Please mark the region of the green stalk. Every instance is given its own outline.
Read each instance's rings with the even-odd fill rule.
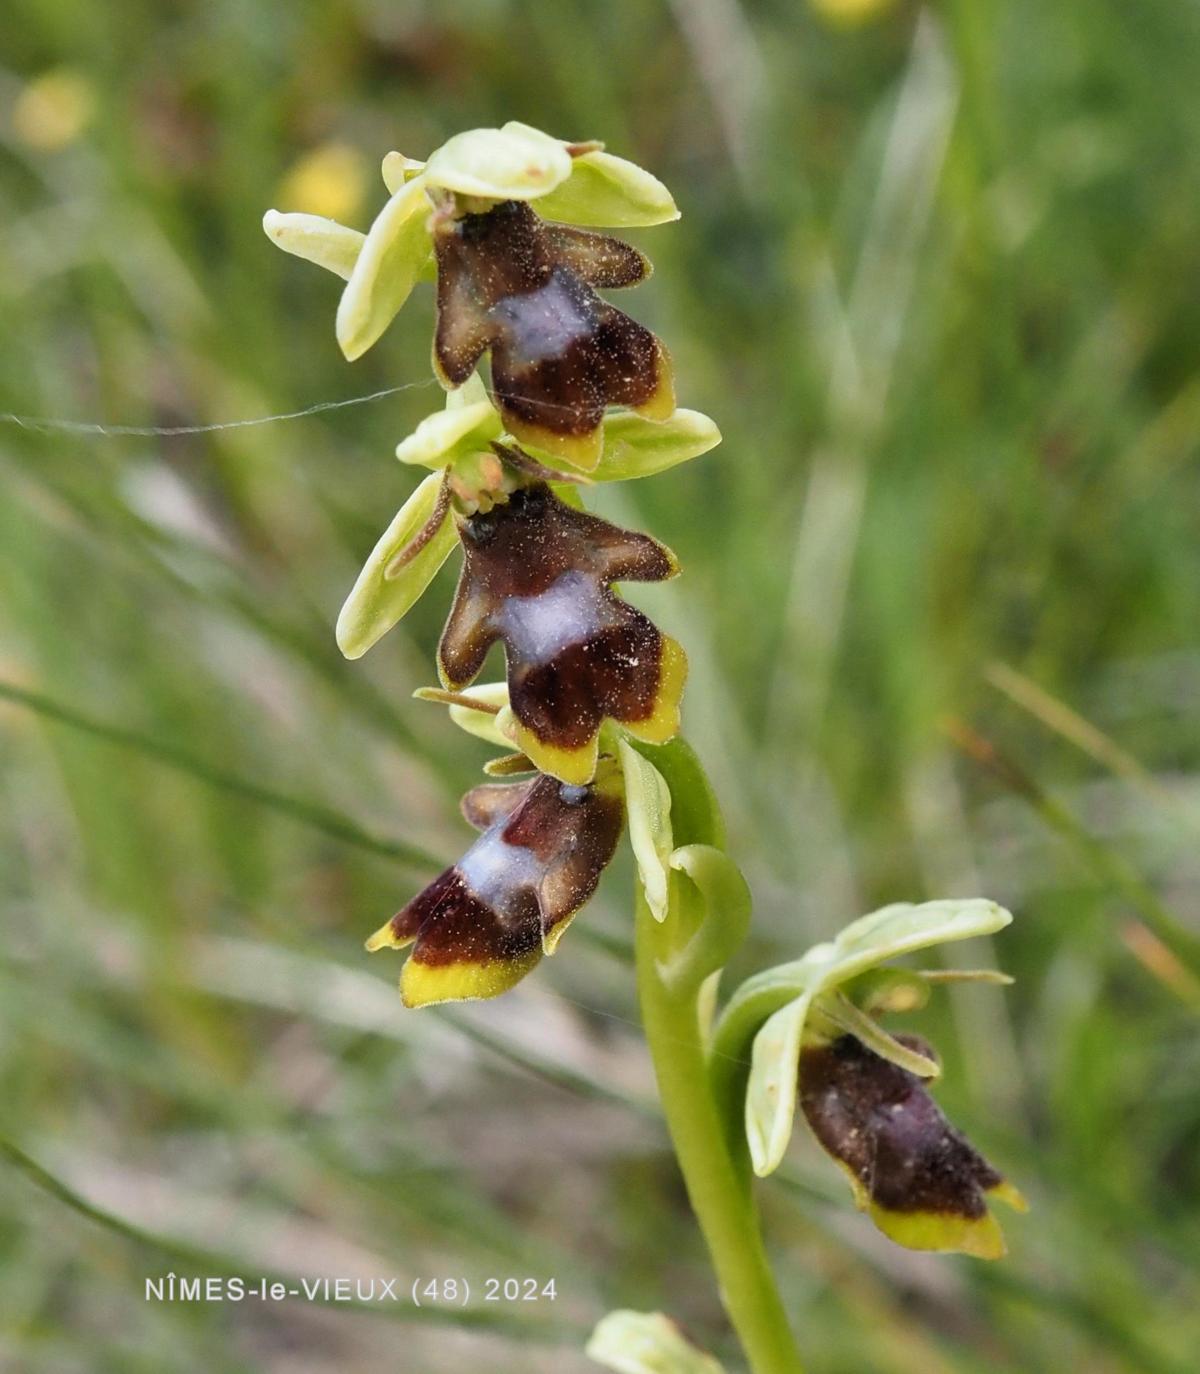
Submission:
[[[707,970],[683,981],[667,972],[679,966],[679,952],[698,938],[700,919],[694,893],[681,873],[671,878],[672,898],[665,922],[655,922],[639,886],[636,902],[636,969],[643,1024],[655,1071],[663,1110],[690,1201],[710,1253],[724,1307],[736,1331],[753,1374],[800,1374],[803,1368],[764,1247],[746,1159],[736,1155],[747,1150],[742,1133],[730,1129],[714,1095],[701,1021],[700,992]],[[710,788],[691,749],[679,739],[660,748],[637,745],[664,775],[671,790],[674,843],[723,846],[723,829]],[[721,920],[722,912],[709,912],[708,919]]]
[[[658,974],[665,928],[657,924],[639,895],[636,936],[638,986],[644,1027],[655,1069],[663,1109],[688,1195],[709,1251],[724,1304],[754,1374],[799,1374],[802,1366],[762,1243],[755,1202],[728,1150],[725,1130],[710,1089],[695,991],[680,994],[669,989]]]

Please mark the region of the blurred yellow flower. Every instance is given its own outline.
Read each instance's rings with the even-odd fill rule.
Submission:
[[[14,103],[12,114],[12,125],[17,138],[32,148],[44,151],[55,151],[68,145],[78,138],[90,122],[95,110],[95,97],[92,85],[83,75],[69,68],[57,68],[48,71],[25,84]]]
[[[363,201],[368,181],[368,166],[362,154],[352,146],[331,140],[304,154],[285,175],[278,189],[278,201],[287,207],[331,219],[349,219],[354,217]]]
[[[812,7],[819,15],[833,24],[848,27],[867,22],[893,8],[896,0],[810,0]]]

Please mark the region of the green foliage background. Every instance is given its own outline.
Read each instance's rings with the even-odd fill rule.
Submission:
[[[854,1214],[841,1178],[805,1141],[762,1193],[784,1292],[815,1371],[1190,1371],[1200,1345],[1200,1039],[1187,985],[1145,940],[1122,864],[1197,930],[1200,302],[1198,8],[1171,0],[969,0],[889,5],[853,26],[792,0],[408,0],[8,1],[0,25],[0,409],[154,427],[264,415],[427,378],[431,303],[425,287],[368,357],[350,367],[332,340],[337,281],[270,248],[258,221],[297,159],[327,142],[421,156],[456,129],[518,118],[571,138],[598,137],[662,175],[685,211],[680,224],[634,235],[658,268],[630,305],[674,350],[683,402],[714,414],[725,445],[688,467],[593,500],[674,546],[686,575],[638,597],[689,650],[688,731],[713,772],[757,900],[753,963],[787,956],[883,901],[982,892],[1018,913],[995,949],[968,952],[1016,974],[1013,990],[963,989],[912,1020],[945,1054],[944,1105],[1031,1197],[1032,1214],[1006,1223],[1013,1254],[998,1266],[903,1254]],[[585,1371],[584,1333],[611,1306],[664,1309],[731,1358],[705,1261],[656,1115],[628,969],[628,865],[615,869],[552,963],[494,1005],[404,1014],[392,989],[399,961],[363,953],[360,941],[463,845],[454,805],[485,755],[409,692],[426,681],[452,574],[361,664],[340,661],[330,626],[360,561],[412,483],[390,451],[440,397],[427,385],[371,405],[191,438],[101,437],[0,426],[0,1130],[0,1364],[15,1371]],[[469,1278],[469,1309],[145,1302],[145,1277],[205,1272]],[[29,80],[63,65],[89,85],[95,114],[65,147],[38,147],[13,119]],[[951,744],[944,721],[969,722],[1075,817],[1093,848],[1047,827],[1045,814]],[[1084,750],[997,688],[996,662],[1014,668],[1126,751]],[[555,1304],[482,1304],[486,1276],[556,1277]],[[384,194],[373,172],[355,221],[364,228]]]

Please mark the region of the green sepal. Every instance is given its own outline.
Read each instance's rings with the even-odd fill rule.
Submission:
[[[488,705],[499,707],[497,714],[490,714],[459,705],[452,705],[449,709],[450,720],[465,732],[511,752],[514,738],[502,728],[511,718],[508,702],[508,688],[506,682],[474,684],[462,690],[461,696],[476,698]]]
[[[502,756],[486,761],[483,766],[483,772],[490,777],[504,778],[532,774],[538,771],[535,764],[524,753],[511,752]]]
[[[403,617],[424,591],[456,545],[457,535],[449,505],[445,506],[437,528],[414,556],[389,576],[395,560],[436,514],[443,480],[441,473],[432,473],[424,479],[401,508],[372,551],[339,614],[336,629],[337,644],[347,659],[358,659]]]
[[[632,480],[658,474],[709,451],[721,442],[721,434],[715,423],[702,412],[677,408],[666,420],[654,421],[632,411],[616,411],[605,415],[602,424],[602,445],[600,457],[595,467],[572,478],[593,483]],[[563,459],[527,443],[522,445],[537,461],[563,468]]]
[[[412,694],[415,699],[448,706],[451,722],[467,733],[512,753],[515,736],[515,720],[509,706],[508,686],[504,681],[471,685],[455,691],[432,687],[417,688]],[[479,702],[479,708],[474,707],[470,702]]]
[[[486,398],[467,405],[451,405],[424,418],[413,432],[396,447],[396,456],[402,463],[440,470],[452,464],[459,458],[480,450],[487,450],[491,440],[499,438],[502,428],[499,416]]]
[[[676,220],[680,213],[667,187],[651,174],[632,162],[600,150],[582,153],[574,159],[569,177],[538,201],[537,210],[543,218],[581,226],[610,227],[652,226]]]
[[[404,304],[424,269],[433,249],[428,223],[431,210],[421,177],[406,183],[390,197],[368,232],[339,303],[336,320],[336,338],[346,358],[353,361],[363,354],[381,335]]]
[[[709,451],[721,442],[721,434],[716,424],[702,412],[677,408],[667,420],[653,421],[631,411],[617,412],[606,416],[603,422],[604,441],[600,461],[589,475],[593,481],[616,481],[640,478],[660,473]]]
[[[497,201],[530,200],[544,196],[572,175],[572,160],[564,143],[534,128],[512,121],[500,128],[471,129],[455,135],[435,151],[426,162],[421,178],[429,185],[465,196]]]

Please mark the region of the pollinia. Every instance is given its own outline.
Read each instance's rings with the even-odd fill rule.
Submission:
[[[621,596],[618,583],[670,579],[680,568],[660,542],[587,513],[580,496],[590,484],[646,478],[713,449],[721,437],[708,416],[677,407],[670,355],[660,339],[599,293],[636,287],[652,270],[642,252],[601,230],[662,225],[680,216],[670,193],[653,175],[591,143],[569,143],[513,122],[454,136],[422,163],[391,152],[382,165],[389,198],[366,234],[311,215],[267,212],[263,227],[277,245],[344,278],[335,335],[349,360],[375,344],[419,281],[435,283],[433,367],[447,400],[397,446],[399,462],[427,471],[372,550],[336,624],[344,655],[359,658],[405,614],[458,546],[462,570],[436,656],[441,685],[415,694],[446,706],[454,722],[500,750],[461,807],[478,836],[464,854],[368,939],[367,949],[409,949],[399,986],[407,1007],[503,994],[554,951],[627,832],[636,859],[635,950],[642,1015],[672,1139],[730,1319],[755,1374],[794,1374],[802,1365],[761,1240],[752,1183],[783,1161],[798,1108],[814,1139],[845,1172],[858,1205],[896,1243],[996,1258],[1005,1248],[990,1202],[1022,1198],[944,1117],[927,1090],[940,1067],[924,1041],[885,1029],[886,1014],[918,1008],[948,975],[892,966],[892,959],[941,943],[999,931],[1011,916],[984,899],[893,905],[858,920],[796,960],[751,977],[722,1002],[717,982],[750,923],[750,892],[728,852],[718,806],[698,760],[678,729],[688,661],[680,644]],[[611,1369],[717,1370],[664,1315],[621,1311],[599,1322],[588,1354]],[[494,643],[504,646],[505,682],[476,681]],[[986,970],[958,977],[1006,982]]]

